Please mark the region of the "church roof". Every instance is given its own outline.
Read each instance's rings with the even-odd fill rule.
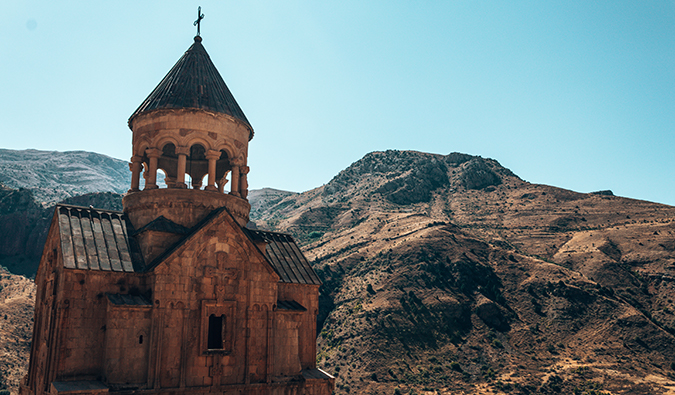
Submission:
[[[229,115],[245,124],[252,130],[251,126],[243,112],[239,106],[201,43],[201,37],[196,36],[192,45],[177,62],[164,78],[132,115],[129,119],[129,123],[138,115],[142,113],[160,109],[194,108],[216,112]]]
[[[154,226],[148,226],[148,229],[168,231],[186,236],[152,262],[146,265],[134,236],[146,228],[135,231],[123,212],[59,204],[55,210],[62,251],[64,268],[72,269],[124,272],[135,272],[139,273],[151,271],[156,267],[179,246],[186,242],[200,229],[208,223],[217,219],[222,211],[228,211],[224,208],[215,210],[198,224],[186,232],[186,228],[174,229],[174,225],[168,224],[169,220],[158,218]],[[243,228],[243,230],[252,241],[264,241],[266,245],[264,253],[266,259],[284,283],[290,283],[320,285],[321,281],[291,236],[287,234]]]
[[[244,229],[252,240],[257,241],[263,241],[267,244],[264,253],[267,259],[281,278],[282,282],[320,285],[321,281],[291,236],[287,234],[246,228]]]
[[[55,211],[58,218],[58,229],[60,237],[64,268],[121,272],[135,272],[142,267],[142,257],[133,239],[128,238],[128,226],[122,212],[97,209],[66,205],[57,205]]]

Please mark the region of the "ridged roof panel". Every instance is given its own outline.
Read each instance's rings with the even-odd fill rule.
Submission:
[[[320,285],[321,281],[291,236],[286,234],[262,230],[243,228],[252,240],[262,240],[267,244],[264,252],[265,256],[280,277],[282,282],[289,283],[309,284]]]
[[[201,43],[201,37],[197,36],[194,43],[183,55],[159,84],[132,115],[129,119],[129,123],[140,113],[161,109],[196,108],[226,114],[238,119],[252,129],[250,124]]]
[[[142,266],[142,258],[128,237],[127,222],[122,212],[113,211],[65,205],[57,205],[56,208],[64,267],[70,269],[94,270],[124,272],[138,272],[137,268]]]

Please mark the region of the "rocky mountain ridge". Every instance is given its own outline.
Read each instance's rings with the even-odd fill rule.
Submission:
[[[550,394],[665,394],[675,388],[675,207],[613,196],[609,191],[587,194],[525,182],[494,160],[463,154],[436,155],[410,151],[372,152],[334,177],[328,184],[300,194],[269,189],[250,192],[251,217],[258,227],[293,233],[322,279],[318,364],[338,378],[337,393]],[[26,192],[6,190],[8,202],[27,202]]]
[[[343,171],[325,186],[299,194],[289,195],[259,213],[257,226],[294,233],[323,280],[319,365],[338,377],[338,393],[495,393],[604,393],[649,394],[668,393],[675,384],[674,317],[675,279],[675,207],[613,196],[610,191],[584,194],[553,187],[527,183],[492,160],[455,153],[445,156],[406,151],[373,152]]]

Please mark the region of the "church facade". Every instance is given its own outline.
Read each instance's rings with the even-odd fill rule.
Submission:
[[[196,36],[195,41],[128,121],[132,131],[131,188],[123,199],[124,211],[120,212],[65,205],[57,205],[36,277],[37,295],[29,372],[22,382],[20,394],[168,393],[185,394],[332,394],[335,379],[316,367],[316,322],[320,281],[290,235],[247,228],[250,206],[247,200],[247,148],[254,131]],[[166,187],[158,187],[157,173],[164,172]]]

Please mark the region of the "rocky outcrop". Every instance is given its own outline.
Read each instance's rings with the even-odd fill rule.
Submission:
[[[492,167],[487,162],[481,158],[474,158],[461,166],[461,175],[460,179],[463,186],[468,189],[482,189],[491,186],[495,186],[501,184],[501,177],[493,171]]]
[[[431,154],[412,151],[403,151],[390,150],[382,152],[371,152],[341,172],[323,188],[323,196],[331,198],[336,201],[342,201],[356,194],[378,194],[390,202],[401,205],[429,202],[434,192],[440,188],[452,188],[480,189],[501,184],[503,178],[517,178],[513,173],[499,165],[498,161],[459,153],[444,155]]]
[[[380,194],[386,199],[395,204],[404,205],[430,201],[433,191],[450,183],[447,174],[447,167],[443,161],[436,158],[431,158],[420,163],[414,163],[410,170],[377,188],[374,192]]]
[[[477,316],[489,327],[501,331],[505,331],[509,329],[508,321],[504,309],[496,303],[482,295],[479,295],[475,304],[474,310]]]

